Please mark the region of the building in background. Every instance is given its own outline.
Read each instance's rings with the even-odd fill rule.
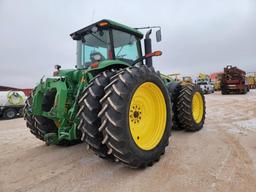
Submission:
[[[27,97],[28,95],[29,97],[30,92],[31,94],[32,89],[30,88],[17,88],[5,86],[1,86],[0,84],[0,91],[23,91]]]

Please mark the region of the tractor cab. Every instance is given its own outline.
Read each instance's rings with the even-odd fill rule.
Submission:
[[[101,64],[102,61],[115,60],[127,63],[129,65],[139,58],[142,57],[142,53],[140,40],[143,38],[143,34],[137,30],[115,22],[108,20],[102,20],[98,22],[75,32],[71,34],[72,38],[77,41],[77,69],[87,69],[93,66],[97,63]]]

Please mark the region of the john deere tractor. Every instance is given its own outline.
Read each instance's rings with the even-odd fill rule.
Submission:
[[[152,64],[152,57],[161,55],[160,51],[152,52],[151,40],[150,36],[154,28],[150,28],[145,35],[137,30],[110,20],[102,20],[71,34],[73,40],[77,41],[77,63],[75,69],[67,70],[62,70],[60,66],[55,66],[56,70],[52,78],[41,79],[40,84],[36,86],[30,97],[27,99],[24,112],[27,124],[32,134],[48,144],[69,145],[82,141],[101,158],[119,161],[131,167],[138,168],[149,166],[156,162],[165,151],[165,147],[168,145],[171,128],[174,127],[188,131],[198,131],[203,127],[205,116],[205,100],[200,87],[191,83],[183,83],[171,81],[168,77],[156,72]],[[157,41],[161,41],[161,34],[159,29],[156,33]],[[144,57],[142,51],[141,42],[144,36]]]

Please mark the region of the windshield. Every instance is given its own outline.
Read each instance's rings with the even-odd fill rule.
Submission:
[[[112,57],[111,51],[111,47],[109,35],[109,31],[107,30],[100,30],[100,31],[89,33],[91,34],[86,34],[83,39],[78,41],[77,44],[77,68],[80,69],[84,69],[88,68],[91,64],[98,61],[102,61],[107,59],[111,59]]]
[[[135,36],[125,32],[117,30],[113,30],[114,49],[115,54],[115,58],[117,59],[128,63],[131,64],[137,59],[140,57],[139,51],[139,47],[140,47],[139,41]]]

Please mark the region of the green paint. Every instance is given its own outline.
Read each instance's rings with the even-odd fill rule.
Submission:
[[[34,94],[32,105],[32,114],[38,116],[42,116],[50,119],[58,123],[58,133],[49,133],[45,135],[45,139],[48,143],[57,144],[64,139],[67,140],[73,140],[78,139],[76,133],[76,129],[78,125],[79,121],[78,117],[76,115],[78,111],[78,100],[82,90],[87,87],[90,81],[98,74],[106,70],[109,70],[113,68],[123,68],[131,66],[124,61],[118,60],[105,60],[97,63],[99,65],[94,68],[90,66],[86,69],[72,69],[60,70],[55,77],[48,78],[40,83],[36,88]],[[43,110],[42,105],[43,98],[46,93],[54,90],[56,93],[54,103],[50,110],[48,111]],[[136,34],[140,38],[144,37],[142,33],[134,29],[129,27],[110,20],[102,20],[108,22],[112,28],[120,28],[124,29],[128,33]],[[162,76],[164,82],[170,81],[164,76]],[[81,30],[85,30],[89,29],[94,25],[92,25]],[[140,43],[138,47],[139,51],[137,51],[141,54]],[[78,52],[78,57],[80,56]]]
[[[123,66],[123,68],[131,66],[127,63],[119,60],[105,60],[100,62],[99,63],[99,64],[97,68],[88,67],[90,68],[88,68],[88,72],[95,71],[100,71],[104,70],[109,67],[116,67],[120,66],[122,68]]]
[[[34,94],[32,106],[32,112],[34,115],[41,116],[51,119],[54,121],[59,121],[60,125],[58,129],[58,133],[50,133],[45,135],[45,138],[48,143],[57,144],[63,139],[68,140],[72,140],[77,139],[76,131],[79,121],[76,115],[78,110],[78,106],[77,104],[80,93],[97,74],[107,69],[114,68],[128,67],[129,65],[127,63],[117,60],[107,60],[99,63],[98,68],[92,68],[90,67],[86,70],[78,70],[72,69],[64,70],[60,70],[57,76],[47,79],[39,84],[36,88]],[[46,112],[42,108],[42,103],[45,92],[56,90],[56,94],[54,104],[50,110]]]
[[[78,70],[60,70],[58,76],[52,78],[48,78],[37,86],[34,94],[32,106],[32,112],[34,115],[43,116],[47,118],[51,119],[60,123],[60,127],[58,129],[58,133],[56,134],[48,133],[50,134],[45,135],[47,141],[55,144],[64,139],[68,140],[72,140],[77,139],[76,132],[76,128],[78,121],[75,115],[77,110],[77,102],[79,94],[82,88],[89,82],[85,81],[81,82],[81,79],[85,77],[84,71]],[[51,90],[55,90],[56,94],[54,104],[50,110],[51,111],[43,111],[42,107],[42,103],[44,94]]]

